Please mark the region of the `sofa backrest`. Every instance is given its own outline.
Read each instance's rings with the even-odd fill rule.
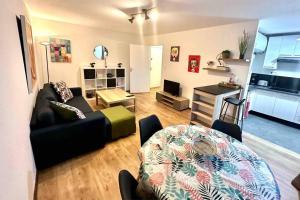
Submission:
[[[49,126],[55,124],[56,120],[55,114],[51,107],[50,106],[50,101],[59,101],[58,97],[57,97],[56,93],[50,84],[45,84],[43,89],[39,91],[38,95],[37,96],[35,107],[33,111],[32,117],[30,125],[31,129],[35,129]]]

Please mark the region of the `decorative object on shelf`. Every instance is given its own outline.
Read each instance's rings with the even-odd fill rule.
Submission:
[[[111,73],[107,73],[107,77],[110,78],[114,77],[115,76]]]
[[[208,61],[207,64],[210,68],[211,67],[214,65],[214,61]]]
[[[191,55],[189,56],[188,67],[188,72],[199,73],[200,61],[200,55]]]
[[[26,75],[28,91],[30,93],[32,93],[33,88],[37,82],[37,78],[35,60],[34,50],[34,46],[32,34],[32,30],[31,26],[29,22],[25,16],[21,15],[20,18],[17,18],[18,27],[19,29],[19,33],[22,45],[21,45],[23,56],[24,64]]]
[[[223,58],[222,57],[222,53],[218,53],[220,54],[217,54],[216,58],[219,64],[218,68],[219,67],[223,67],[224,65]]]
[[[122,67],[122,63],[119,63],[117,64],[120,69]]]
[[[170,61],[173,62],[179,62],[180,48],[180,46],[172,46],[171,48],[170,57]]]
[[[247,33],[244,29],[242,37],[239,38],[239,50],[240,52],[239,59],[244,59],[246,51],[247,51],[250,39],[250,37],[249,33]]]
[[[50,46],[51,62],[56,62],[71,63],[72,59],[71,52],[71,44],[70,40],[54,38],[50,38]]]
[[[86,97],[89,98],[89,99],[94,97],[94,92],[92,91],[87,91],[86,93]]]
[[[90,63],[90,67],[93,68],[95,67],[95,62],[91,62],[93,63]]]
[[[43,41],[45,42],[42,42],[39,44],[45,47],[46,56],[46,60],[47,74],[47,80],[49,84],[49,73],[48,58],[48,46],[51,44],[47,41]]]
[[[241,87],[241,85],[233,83],[225,82],[220,82],[218,85],[222,87],[230,88],[235,89],[240,89]]]
[[[222,51],[221,55],[222,53],[222,59],[227,59],[231,58],[231,51],[229,50],[226,50]]]

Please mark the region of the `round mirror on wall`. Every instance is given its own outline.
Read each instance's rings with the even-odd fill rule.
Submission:
[[[99,59],[104,60],[108,55],[108,51],[106,47],[101,45],[99,45],[95,47],[94,52],[94,56]]]

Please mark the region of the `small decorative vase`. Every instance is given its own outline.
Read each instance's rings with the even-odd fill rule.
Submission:
[[[226,50],[222,52],[222,59],[229,59],[231,56],[231,52],[228,50]]]
[[[91,63],[90,62],[90,67],[93,68],[95,67],[95,62]]]
[[[241,54],[240,52],[239,59],[244,59],[245,55],[246,54]]]

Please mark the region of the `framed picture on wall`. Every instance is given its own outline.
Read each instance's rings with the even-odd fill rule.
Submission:
[[[50,46],[51,62],[56,62],[71,63],[72,59],[71,52],[71,44],[70,40],[54,38],[50,38]]]
[[[21,15],[19,19],[18,17],[17,20],[21,45],[23,57],[25,71],[26,73],[27,85],[29,94],[30,93],[32,93],[33,89],[37,82],[37,76],[35,59],[34,48],[32,33],[32,29],[30,24],[27,18],[23,15]]]
[[[190,55],[188,61],[188,72],[199,73],[200,63],[200,59],[201,59],[200,55]]]
[[[170,56],[170,61],[173,62],[179,62],[180,48],[180,46],[173,46],[171,47]]]

